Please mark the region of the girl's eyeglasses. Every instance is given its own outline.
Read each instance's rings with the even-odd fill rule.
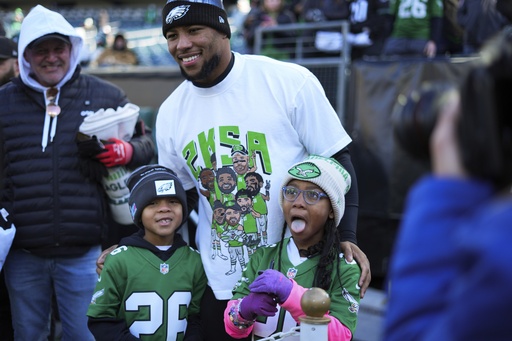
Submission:
[[[300,193],[303,193],[303,197],[305,202],[310,205],[316,204],[320,199],[324,197],[328,198],[328,195],[324,193],[318,192],[314,190],[300,190],[295,187],[291,186],[282,186],[283,195],[284,199],[290,202],[294,202],[298,197]]]

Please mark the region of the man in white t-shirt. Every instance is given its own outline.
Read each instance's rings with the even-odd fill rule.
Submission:
[[[227,15],[220,0],[168,1],[163,10],[163,34],[167,40],[169,51],[179,65],[186,80],[162,103],[156,121],[156,137],[159,151],[158,163],[175,170],[187,191],[187,201],[190,208],[198,206],[199,223],[195,232],[195,240],[189,242],[200,250],[209,284],[201,308],[206,340],[230,340],[231,338],[224,332],[223,311],[232,295],[232,288],[242,273],[242,268],[249,258],[248,249],[253,246],[249,233],[254,233],[254,221],[249,226],[237,225],[236,231],[228,229],[226,224],[217,225],[212,217],[215,204],[224,206],[227,211],[238,206],[234,198],[239,189],[223,177],[234,175],[233,151],[238,150],[249,156],[247,167],[262,176],[264,183],[280,184],[289,166],[303,159],[307,154],[317,154],[335,158],[347,169],[353,179],[351,190],[346,194],[346,211],[339,227],[343,250],[347,259],[355,258],[363,272],[359,283],[363,297],[371,278],[368,257],[356,245],[357,212],[358,213],[358,189],[354,170],[347,147],[351,141],[317,78],[307,69],[295,64],[281,62],[263,56],[243,55],[230,51],[230,31]],[[278,203],[279,186],[269,186],[266,226],[259,228],[267,232],[267,240],[261,246],[275,243],[281,239],[284,229],[284,219]],[[203,169],[210,169],[217,175],[211,196],[198,195],[204,189],[201,184],[200,174]],[[237,257],[211,257],[219,246],[216,244],[220,240],[222,251],[237,244]],[[218,226],[226,226],[226,231],[219,231]],[[217,239],[211,231],[216,228]]]

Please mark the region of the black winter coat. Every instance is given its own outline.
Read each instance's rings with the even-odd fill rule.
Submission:
[[[116,86],[91,75],[81,75],[79,66],[73,76],[60,90],[59,104],[62,110],[58,118],[57,130],[53,142],[49,142],[43,153],[41,143],[45,113],[45,103],[43,94],[24,85],[18,77],[0,89],[0,207],[5,207],[10,214],[17,229],[12,248],[25,249],[40,256],[79,255],[87,251],[91,246],[100,245],[105,229],[107,209],[104,192],[100,183],[89,180],[80,170],[78,151],[75,138],[86,113],[95,112],[102,108],[115,108],[125,105],[129,101],[123,91]],[[134,157],[131,162],[132,166],[149,163],[154,154],[154,146],[150,136],[142,136],[131,141],[134,148]]]

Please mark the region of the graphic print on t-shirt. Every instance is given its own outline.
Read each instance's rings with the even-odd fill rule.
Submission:
[[[270,199],[271,180],[265,178],[271,175],[271,170],[270,158],[264,134],[248,131],[244,142],[239,133],[232,133],[236,129],[232,127],[220,127],[219,131],[231,131],[220,144],[222,153],[216,150],[217,146],[211,133],[200,134],[198,141],[187,143],[188,149],[183,151],[183,155],[194,156],[189,163],[190,170],[194,173],[200,185],[198,190],[208,201],[213,213],[211,219],[211,241],[210,256],[212,260],[223,262],[229,262],[229,270],[224,274],[229,276],[243,269],[250,257],[258,247],[268,244],[267,226],[268,218],[268,211],[267,204]]]

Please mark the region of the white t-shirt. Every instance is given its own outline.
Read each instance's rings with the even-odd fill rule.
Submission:
[[[183,82],[161,105],[156,120],[156,136],[158,148],[159,163],[176,171],[186,190],[196,187],[201,192],[199,200],[199,222],[196,235],[196,240],[210,285],[217,299],[231,299],[233,287],[253,251],[257,247],[278,242],[281,238],[284,222],[279,200],[283,177],[290,166],[311,153],[329,157],[349,144],[351,139],[343,128],[337,115],[329,102],[319,81],[310,71],[299,65],[274,60],[267,57],[235,53],[235,62],[232,70],[222,82],[210,88],[198,88],[188,81]],[[245,150],[248,155],[250,171],[261,174],[259,195],[247,195],[247,191],[242,191],[242,198],[238,202],[235,194],[245,186],[244,171],[233,172],[240,163],[233,164],[233,160],[238,161]],[[217,178],[209,191],[201,182],[200,173],[203,168],[210,168],[209,175]],[[213,218],[213,207],[222,207],[229,209],[225,215],[230,224]],[[253,204],[252,213],[239,212],[236,202],[243,206],[248,202]],[[243,152],[232,157],[232,146]],[[269,183],[269,197],[264,187]],[[241,180],[232,179],[234,175]],[[211,162],[213,153],[215,162]]]

